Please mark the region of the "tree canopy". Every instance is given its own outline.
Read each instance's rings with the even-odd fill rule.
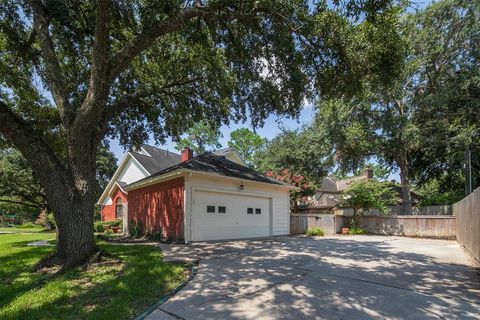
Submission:
[[[286,168],[293,174],[302,176],[313,185],[319,185],[330,169],[333,164],[330,147],[323,138],[320,132],[313,127],[305,127],[297,131],[285,130],[271,140],[267,142],[265,149],[260,152],[258,158],[258,169],[263,172],[272,171],[280,174]]]
[[[388,205],[396,204],[398,200],[394,190],[388,182],[381,182],[370,179],[365,180],[353,181],[342,194],[339,205],[343,207],[351,207],[353,210],[353,216],[352,227],[357,228],[358,226],[358,216],[363,215],[365,211],[372,209],[376,209],[383,213],[387,214]]]
[[[213,149],[217,149],[221,147],[219,140],[222,136],[221,132],[216,128],[210,126],[207,122],[202,120],[203,121],[198,122],[192,127],[188,129],[185,134],[187,136],[183,138],[178,138],[175,148],[179,151],[187,147],[188,147],[198,154],[202,153],[206,151],[210,151]]]
[[[230,121],[246,120],[248,116],[255,127],[269,115],[297,116],[305,99],[312,99],[319,95],[353,94],[357,89],[355,83],[360,77],[373,86],[388,82],[398,69],[396,36],[390,18],[397,9],[396,1],[341,1],[331,4],[326,1],[249,0],[240,2],[220,0],[199,1],[153,0],[138,2],[115,0],[74,2],[45,0],[29,1],[4,0],[0,4],[0,132],[3,142],[18,149],[29,163],[45,192],[47,201],[52,208],[58,229],[56,252],[40,263],[38,267],[57,265],[69,268],[85,261],[98,250],[93,233],[93,215],[96,191],[96,156],[100,145],[105,139],[118,137],[123,146],[137,146],[151,136],[158,142],[164,142],[167,136],[178,137],[202,119],[215,129]]]
[[[258,166],[257,159],[258,155],[264,148],[266,144],[267,140],[256,133],[251,131],[247,128],[240,128],[235,130],[230,133],[230,139],[228,142],[228,146],[234,148],[239,154],[244,162],[250,167],[255,168]]]

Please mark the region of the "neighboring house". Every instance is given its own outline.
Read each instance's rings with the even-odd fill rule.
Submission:
[[[373,169],[366,169],[361,175],[344,179],[338,179],[332,176],[326,177],[322,180],[320,187],[316,190],[315,194],[306,201],[308,209],[329,210],[336,208],[340,201],[341,195],[352,182],[370,179],[373,179]],[[412,202],[413,205],[417,204],[420,200],[420,196],[414,192],[411,192]],[[402,189],[398,186],[392,186],[398,195],[399,201],[398,205],[402,205],[401,196]]]
[[[289,192],[297,188],[268,177],[244,166],[237,152],[231,148],[223,149],[212,153],[207,152],[194,157],[191,149],[184,149],[181,156],[170,152],[147,146],[143,146],[139,152],[130,152],[124,159],[99,201],[102,206],[102,220],[123,219],[125,231],[129,223],[141,225],[146,232],[152,234],[159,233],[164,237],[172,239],[183,239],[188,242],[195,241],[265,237],[275,235],[284,235],[289,233]],[[150,156],[151,171],[144,167],[141,159],[145,160],[143,156]],[[126,181],[125,176],[135,176],[135,181]],[[153,162],[159,170],[153,171]],[[151,158],[158,158],[158,162],[165,161],[160,164]]]

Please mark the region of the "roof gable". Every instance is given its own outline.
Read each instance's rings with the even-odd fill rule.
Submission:
[[[154,147],[146,145],[142,145],[140,152],[134,151],[131,152],[132,155],[141,165],[150,174],[154,173],[169,167],[176,164],[180,163],[181,159],[180,155],[175,153],[168,150],[164,150]]]

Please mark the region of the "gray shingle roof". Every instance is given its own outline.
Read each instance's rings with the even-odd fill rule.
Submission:
[[[142,145],[142,147],[150,156],[139,153],[140,152],[132,151],[131,153],[134,158],[151,174],[167,168],[177,164],[181,162],[181,156],[173,152],[146,145]]]
[[[202,172],[210,173],[252,181],[267,183],[277,185],[287,185],[284,183],[276,180],[249,168],[241,165],[210,152],[206,152],[187,161],[179,163],[168,168],[159,171],[146,178],[133,183],[134,184],[157,176],[161,176],[165,174],[176,170],[185,169]]]
[[[214,154],[218,156],[224,157],[230,153],[236,151],[234,148],[228,147],[226,148],[221,149],[211,152]]]

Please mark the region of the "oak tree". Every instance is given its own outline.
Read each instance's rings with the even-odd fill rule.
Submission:
[[[229,122],[249,119],[257,126],[270,114],[296,116],[305,98],[313,98],[313,88],[320,89],[353,76],[341,68],[345,61],[337,47],[338,25],[347,25],[359,17],[373,22],[391,5],[391,1],[343,1],[333,8],[324,1],[249,0],[243,1],[210,0],[206,1],[155,0],[138,2],[122,0],[74,1],[34,0],[27,1],[5,0],[0,3],[0,134],[6,143],[18,149],[28,162],[42,186],[56,220],[58,235],[55,252],[41,261],[36,267],[60,265],[64,270],[82,263],[98,251],[93,232],[93,216],[96,193],[95,160],[101,141],[116,136],[124,146],[138,145],[152,135],[157,142],[163,142],[167,136],[179,136],[196,122],[205,119],[213,128]]]

